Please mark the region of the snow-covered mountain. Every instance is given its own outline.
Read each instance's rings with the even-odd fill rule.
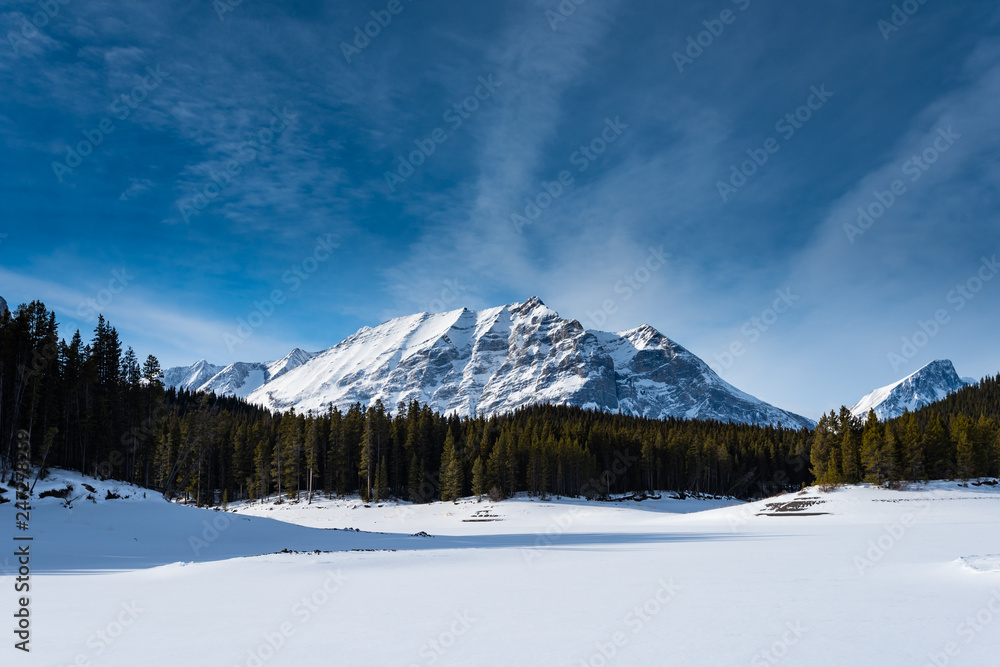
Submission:
[[[423,313],[394,319],[376,327],[365,327],[335,346],[317,354],[290,360],[283,372],[273,372],[274,365],[234,363],[203,384],[201,389],[246,396],[250,401],[272,409],[325,410],[330,403],[343,409],[357,402],[367,405],[378,399],[391,411],[402,401],[417,400],[445,413],[491,415],[538,403],[562,404],[659,418],[674,417],[712,419],[731,422],[809,426],[814,422],[763,402],[726,383],[699,358],[647,325],[618,333],[585,330],[577,320],[565,320],[535,297],[527,301],[475,312],[464,309],[438,314]]]
[[[215,366],[202,360],[191,366],[170,368],[164,372],[164,385],[196,391],[213,392],[220,395],[231,395],[245,398],[258,388],[308,361],[315,354],[296,348],[280,360],[269,362],[237,362],[225,367]]]
[[[864,397],[851,409],[852,414],[862,419],[867,417],[869,410],[874,410],[877,417],[881,420],[891,419],[902,415],[905,409],[912,411],[931,403],[935,402],[964,387],[975,382],[967,378],[960,378],[950,360],[937,360],[932,362],[910,375],[892,384],[875,390]]]
[[[194,391],[200,388],[222,370],[222,366],[214,366],[203,359],[190,366],[167,368],[163,373],[163,381],[166,386]]]

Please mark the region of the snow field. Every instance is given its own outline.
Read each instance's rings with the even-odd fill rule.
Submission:
[[[1000,645],[1000,496],[993,487],[935,483],[900,492],[858,486],[820,494],[817,489],[747,504],[721,500],[672,500],[614,503],[519,498],[498,503],[362,504],[358,499],[240,506],[227,513],[174,505],[137,488],[130,498],[104,501],[104,483],[63,472],[35,488],[87,482],[97,489],[97,503],[78,498],[69,510],[55,497],[37,501],[33,513],[32,654],[14,653],[10,641],[2,648],[3,664],[74,665],[210,665],[254,667],[311,663],[347,665],[685,665],[993,665]],[[2,610],[13,609],[9,569],[2,571]],[[0,505],[0,522],[13,526],[12,504]]]

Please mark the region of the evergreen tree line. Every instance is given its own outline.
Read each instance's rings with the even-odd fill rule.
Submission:
[[[965,479],[1000,475],[1000,375],[985,378],[976,385],[967,387],[935,403],[881,423],[871,411],[864,421],[853,417],[847,408],[822,416],[815,430],[810,454],[813,475],[818,482],[830,484],[865,482],[884,485],[907,481],[923,481],[931,479]]]
[[[816,481],[833,484],[866,481],[886,485],[896,481],[996,475],[1000,457],[1000,375],[933,405],[884,424],[871,416],[862,424],[845,408],[824,416],[814,431],[695,420],[657,420],[558,406],[534,406],[491,418],[446,416],[414,401],[390,408],[378,402],[341,409],[330,406],[320,413],[275,413],[238,399],[163,388],[159,363],[152,355],[140,366],[131,347],[124,350],[115,329],[101,317],[87,345],[77,331],[69,342],[58,340],[55,317],[36,301],[0,317],[0,429],[3,476],[13,464],[13,446],[18,428],[30,431],[34,465],[63,467],[159,489],[170,498],[182,494],[205,506],[230,500],[359,494],[366,501],[393,497],[420,502],[484,494],[498,499],[522,492],[597,498],[617,494],[642,494],[656,490],[756,498],[796,489]]]
[[[142,481],[148,480],[149,467],[136,455],[149,444],[162,414],[164,393],[158,359],[149,355],[141,365],[131,346],[123,350],[117,331],[100,316],[91,341],[85,344],[77,330],[68,342],[59,340],[55,316],[38,300],[0,315],[0,480],[5,480],[14,465],[16,433],[22,429],[29,432],[33,464],[59,466],[106,476]]]
[[[662,490],[755,497],[798,488],[811,481],[807,451],[810,432],[704,421],[655,420],[590,411],[564,406],[535,406],[492,418],[445,416],[418,402],[400,404],[391,415],[379,401],[366,408],[358,403],[346,410],[330,407],[324,414],[273,413],[244,404],[239,411],[218,407],[216,399],[167,390],[167,402],[183,408],[171,410],[156,429],[153,486],[184,493],[203,505],[240,498],[311,496],[318,492],[334,495],[359,494],[364,501],[395,497],[417,502],[473,496],[508,497],[518,492],[595,497]]]

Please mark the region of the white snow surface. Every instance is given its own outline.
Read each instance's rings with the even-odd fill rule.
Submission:
[[[201,387],[205,390],[242,396],[269,409],[324,412],[331,404],[343,410],[357,403],[368,406],[379,400],[391,412],[401,403],[416,400],[447,414],[489,416],[540,403],[569,405],[656,418],[677,417],[796,427],[812,427],[812,420],[778,409],[729,385],[696,356],[647,325],[617,333],[585,330],[578,321],[564,319],[534,296],[524,302],[477,311],[464,309],[434,314],[423,313],[397,318],[372,328],[365,327],[332,348],[298,361],[283,374],[265,372],[265,382],[247,379],[251,364],[233,364]]]
[[[937,482],[897,492],[858,486],[822,493],[816,488],[752,503],[717,500],[673,500],[615,503],[520,498],[496,503],[474,499],[417,506],[391,502],[363,505],[358,499],[242,504],[227,513],[167,503],[153,492],[58,471],[38,484],[31,514],[31,653],[13,650],[16,562],[9,547],[0,559],[0,612],[8,623],[0,660],[5,665],[212,666],[351,665],[643,665],[934,665],[994,665],[1000,646],[1000,571],[982,565],[1000,553],[1000,493],[997,486]],[[73,484],[70,507],[57,498],[37,499],[37,492]],[[14,534],[15,508],[0,504],[0,521]],[[104,501],[108,488],[127,498]]]
[[[877,416],[881,421],[901,416],[905,410],[913,411],[940,400],[974,382],[959,377],[950,360],[938,360],[930,363],[903,379],[875,390],[864,397],[851,408],[851,414],[864,420],[871,409]]]

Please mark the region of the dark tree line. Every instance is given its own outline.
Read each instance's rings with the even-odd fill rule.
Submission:
[[[29,431],[33,461],[37,465],[56,465],[92,473],[143,481],[148,478],[148,463],[138,457],[140,441],[150,442],[163,405],[163,388],[158,360],[150,355],[141,365],[131,347],[123,349],[117,331],[101,317],[89,343],[83,342],[80,332],[76,331],[69,341],[59,340],[55,315],[36,301],[0,315],[0,479],[5,479],[12,466],[16,432],[21,429]]]
[[[864,481],[882,485],[903,481],[917,481],[933,479],[964,479],[1000,475],[1000,376],[985,378],[976,385],[967,387],[935,403],[883,423],[872,413],[863,421],[853,417],[846,408],[824,415],[815,429],[811,452],[812,472],[818,481],[832,484]]]
[[[157,429],[153,484],[160,488],[171,487],[207,504],[226,499],[308,495],[319,491],[339,495],[359,493],[365,501],[397,497],[419,502],[475,495],[509,496],[518,493],[597,496],[664,490],[749,497],[796,489],[810,481],[808,454],[810,432],[703,421],[651,420],[560,406],[536,406],[492,418],[444,416],[419,403],[400,404],[391,415],[379,401],[367,408],[357,404],[344,411],[332,407],[321,415],[289,413],[278,415],[243,404],[238,411],[197,396],[167,391],[168,403],[177,400],[182,409],[172,410]]]
[[[34,465],[68,468],[160,489],[168,496],[184,495],[205,506],[229,500],[358,494],[367,501],[395,497],[419,502],[475,495],[506,497],[519,493],[598,497],[661,490],[755,498],[800,488],[817,480],[832,484],[865,481],[884,484],[899,480],[997,475],[1000,447],[996,425],[1000,417],[1000,378],[987,379],[932,406],[886,423],[854,420],[847,409],[824,416],[814,431],[692,420],[655,420],[561,406],[536,406],[489,418],[445,416],[418,402],[325,409],[321,414],[275,413],[237,399],[163,388],[158,361],[150,355],[141,366],[131,348],[123,349],[116,330],[101,318],[88,344],[77,331],[68,343],[58,339],[55,316],[35,301],[0,317],[0,438],[4,476],[13,464],[13,445],[18,428],[30,431]]]

